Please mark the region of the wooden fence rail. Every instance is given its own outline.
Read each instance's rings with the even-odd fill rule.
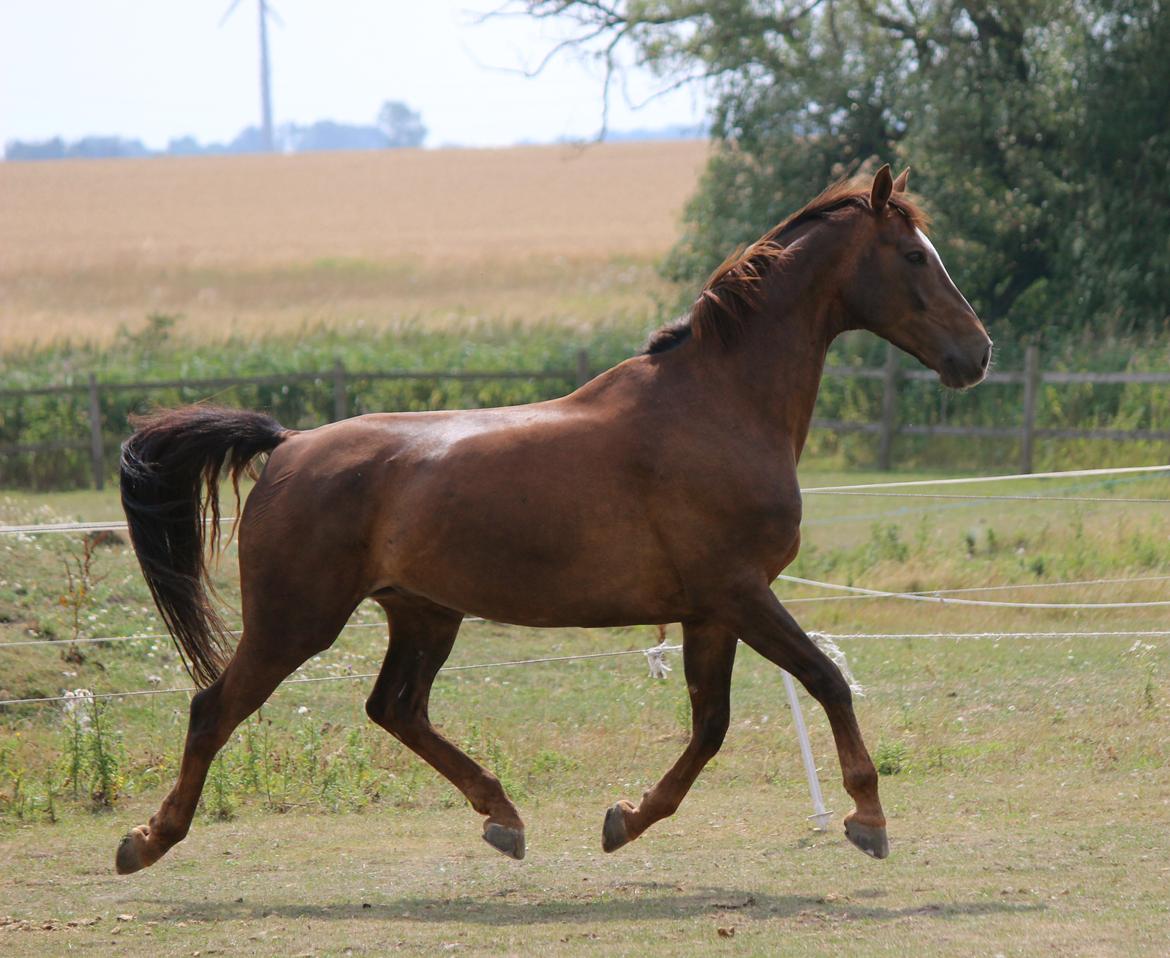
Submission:
[[[904,381],[933,381],[937,374],[924,369],[902,370],[897,350],[890,345],[882,368],[827,366],[823,374],[828,377],[882,382],[881,419],[873,422],[814,418],[813,427],[843,433],[877,434],[877,462],[883,471],[892,468],[894,440],[900,435],[940,435],[1019,439],[1021,473],[1031,472],[1037,438],[1170,441],[1170,430],[1091,428],[1037,428],[1036,421],[1040,387],[1044,384],[1170,384],[1170,372],[1074,372],[1041,370],[1038,347],[1027,346],[1023,371],[992,372],[985,381],[989,384],[1024,385],[1020,424],[995,426],[934,424],[930,425],[903,424],[898,421],[898,390]],[[88,394],[88,436],[83,438],[0,445],[0,458],[51,451],[89,451],[94,487],[102,490],[105,479],[105,449],[100,399],[103,392],[149,392],[168,389],[216,390],[238,386],[277,386],[314,381],[332,387],[334,422],[349,416],[348,386],[356,381],[409,380],[489,381],[496,380],[554,380],[582,385],[592,377],[588,353],[580,349],[573,369],[422,371],[408,370],[348,371],[339,358],[329,371],[275,374],[260,376],[100,383],[92,373],[83,383],[22,389],[0,389],[0,401],[65,394]]]

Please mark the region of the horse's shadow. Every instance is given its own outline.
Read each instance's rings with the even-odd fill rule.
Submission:
[[[1044,911],[1045,905],[1037,902],[929,901],[906,907],[885,907],[871,902],[885,893],[860,889],[851,896],[773,895],[739,888],[699,887],[680,890],[675,886],[652,882],[631,882],[590,895],[538,897],[531,892],[508,888],[486,897],[406,897],[383,901],[323,904],[204,901],[172,902],[170,909],[159,918],[193,921],[256,920],[275,917],[287,919],[404,921],[422,923],[465,923],[496,925],[576,923],[584,921],[616,922],[690,918],[702,914],[729,918],[740,913],[755,919],[793,918],[802,915],[834,921],[859,920],[890,921],[912,916],[946,920],[960,917]]]

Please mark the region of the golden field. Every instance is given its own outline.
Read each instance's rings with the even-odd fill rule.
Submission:
[[[324,323],[384,324],[410,320],[592,321],[608,312],[647,308],[665,291],[652,266],[678,235],[680,214],[707,156],[707,144],[693,141],[473,150],[438,150],[0,164],[0,347],[67,338],[102,341],[123,324],[136,327],[151,312],[183,315],[185,331],[213,339],[236,330],[271,332]]]

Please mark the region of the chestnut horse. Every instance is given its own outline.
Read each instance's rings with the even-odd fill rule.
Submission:
[[[157,605],[201,690],[194,696],[178,781],[151,820],[122,839],[115,860],[121,874],[151,865],[187,834],[211,760],[233,732],[298,666],[332,645],[360,601],[370,597],[384,607],[389,623],[389,650],[366,706],[368,715],[452,782],[485,819],[483,838],[514,859],[524,857],[524,823],[497,778],[435,730],[428,717],[429,692],[467,614],[523,626],[597,627],[680,622],[694,730],[683,755],[638,804],[620,800],[605,814],[601,845],[612,852],[674,812],[704,765],[719,749],[729,723],[729,687],[738,639],[796,677],[828,713],[853,811],[843,821],[848,840],[877,859],[889,854],[877,774],[864,745],[845,680],[780,603],[769,585],[798,552],[802,502],[796,474],[830,341],[845,329],[866,328],[911,353],[951,387],[971,387],[987,374],[991,341],[924,234],[924,216],[886,166],[870,180],[839,183],[716,270],[685,318],[655,333],[646,349],[561,399],[510,408],[366,415],[306,431],[287,430],[263,414],[195,406],[145,416],[122,450],[121,489],[132,540]],[[270,454],[238,523],[243,632],[233,655],[207,592],[207,556],[216,548],[219,476],[224,469],[235,479],[262,453]]]

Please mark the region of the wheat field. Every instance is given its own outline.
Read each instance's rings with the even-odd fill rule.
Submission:
[[[612,311],[647,309],[664,290],[652,266],[678,235],[680,214],[706,159],[707,145],[694,141],[474,150],[401,151],[0,164],[0,349],[62,339],[103,341],[121,325],[135,327],[151,312],[182,316],[187,333],[214,339],[234,331],[277,332],[319,324],[389,324],[407,319],[434,322],[481,320],[588,322]]]

